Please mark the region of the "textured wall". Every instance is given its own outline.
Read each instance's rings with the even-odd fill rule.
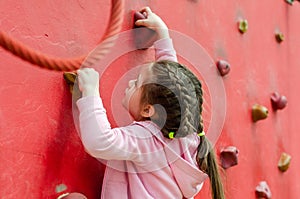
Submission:
[[[221,59],[227,60],[231,65],[231,72],[223,78],[227,97],[227,112],[223,131],[215,147],[218,153],[224,146],[233,145],[239,149],[239,164],[223,172],[227,198],[255,198],[254,189],[261,180],[267,180],[274,199],[300,198],[300,184],[298,183],[300,160],[298,155],[300,137],[298,132],[300,108],[298,102],[300,86],[297,75],[299,74],[300,30],[299,22],[300,14],[300,4],[297,0],[292,6],[283,1],[247,1],[237,0],[221,1],[213,0],[207,1],[197,0],[163,1],[127,0],[126,4],[123,29],[128,31],[132,26],[131,10],[148,5],[164,19],[170,28],[191,37],[205,48],[214,61]],[[85,193],[90,199],[99,198],[104,169],[102,165],[85,153],[75,130],[72,117],[71,96],[60,72],[55,72],[37,68],[0,49],[1,62],[0,67],[0,94],[0,197],[5,199],[22,198],[52,198],[56,196],[55,187],[62,183],[68,186],[68,191],[77,191]],[[0,20],[1,30],[31,47],[54,56],[65,57],[79,56],[88,52],[96,45],[105,30],[110,10],[110,1],[57,1],[40,1],[36,0],[18,1],[0,1]],[[108,107],[110,119],[114,122],[110,109],[111,91],[120,76],[133,65],[152,59],[152,54],[149,50],[131,53],[113,62],[103,77],[102,82],[104,103]],[[270,94],[276,90],[288,97],[288,105],[286,109],[275,112],[271,109]],[[251,120],[251,108],[254,103],[262,104],[269,109],[269,117],[254,124]],[[277,169],[277,163],[282,152],[288,152],[293,158],[288,172],[282,173]],[[249,29],[244,35],[237,30],[237,22],[241,19],[248,19]],[[285,36],[285,40],[280,44],[276,42],[274,34],[279,29]],[[198,198],[209,198],[208,182]]]

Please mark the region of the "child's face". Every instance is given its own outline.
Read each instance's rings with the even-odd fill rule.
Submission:
[[[137,78],[129,81],[128,86],[125,91],[125,95],[122,101],[123,106],[127,109],[134,120],[138,121],[142,119],[141,113],[141,109],[143,108],[141,105],[142,85],[146,83],[149,79],[151,76],[151,64],[149,64],[142,67],[140,73]]]

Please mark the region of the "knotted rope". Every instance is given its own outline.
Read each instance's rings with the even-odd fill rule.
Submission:
[[[8,35],[1,31],[0,32],[0,44],[3,48],[22,59],[40,67],[45,68],[50,70],[63,71],[72,71],[80,68],[87,55],[79,57],[66,59],[54,57],[45,54],[37,51],[29,47],[18,41],[12,39]],[[105,55],[114,44],[116,37],[112,37],[121,31],[122,27],[124,11],[124,0],[112,0],[112,4],[111,9],[109,23],[106,29],[106,31],[101,41],[100,40],[101,45],[96,49],[96,53],[92,55],[95,61],[100,60]],[[85,64],[91,64],[90,62]]]

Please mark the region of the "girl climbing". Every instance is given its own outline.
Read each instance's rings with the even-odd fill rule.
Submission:
[[[176,54],[166,25],[161,18],[152,12],[147,6],[141,10],[146,19],[136,21],[136,26],[144,26],[156,31],[158,39],[154,44],[156,60],[154,63],[147,64],[142,67],[137,79],[130,81],[123,100],[123,105],[135,121],[128,126],[111,129],[109,122],[99,94],[99,75],[94,69],[86,68],[78,70],[78,78],[79,86],[83,97],[76,102],[79,110],[80,133],[83,144],[86,150],[91,156],[108,161],[103,182],[101,198],[115,199],[124,198],[173,198],[193,198],[201,189],[205,179],[209,177],[211,183],[212,199],[224,199],[222,184],[220,179],[213,149],[203,131],[202,115],[202,92],[201,83],[193,73],[185,67],[177,62]]]

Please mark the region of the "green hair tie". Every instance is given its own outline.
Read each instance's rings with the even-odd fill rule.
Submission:
[[[172,139],[174,138],[174,134],[176,133],[173,132],[169,132],[169,138]]]
[[[201,137],[204,136],[205,134],[205,133],[203,130],[202,132],[197,135]]]

